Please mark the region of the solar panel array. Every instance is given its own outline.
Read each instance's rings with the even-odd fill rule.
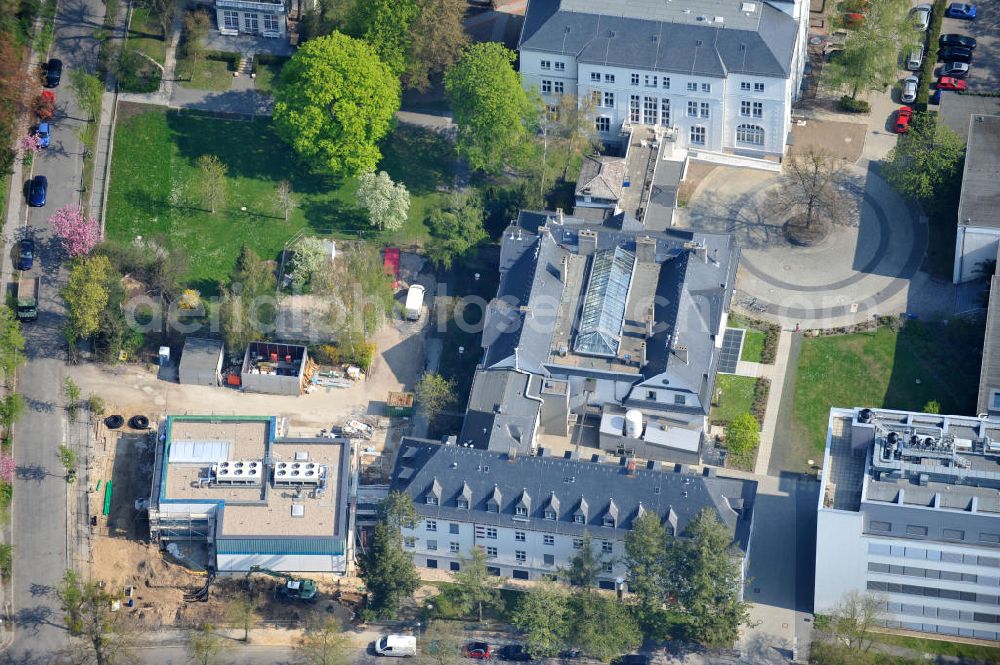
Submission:
[[[737,364],[740,358],[742,344],[745,331],[743,329],[727,328],[724,335],[719,360],[718,369],[718,373],[734,374],[737,368]]]

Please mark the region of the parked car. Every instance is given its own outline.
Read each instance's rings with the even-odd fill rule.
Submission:
[[[50,144],[50,125],[46,122],[42,122],[34,128],[34,133],[39,137],[39,146],[42,148],[47,148]]]
[[[32,269],[33,265],[35,249],[34,238],[22,238],[18,244],[18,257],[16,267],[18,270],[27,271]]]
[[[902,134],[908,132],[913,111],[910,107],[904,106],[898,109],[896,117],[895,130],[897,133]]]
[[[525,662],[534,660],[524,645],[517,644],[503,645],[497,652],[497,655],[500,660]]]
[[[942,76],[937,83],[937,89],[944,90],[964,91],[967,89],[967,85],[966,81],[952,77]]]
[[[54,58],[49,60],[45,67],[45,87],[51,88],[58,87],[61,80],[63,65],[61,60]]]
[[[970,70],[970,65],[966,63],[956,62],[952,62],[948,63],[944,63],[940,71],[939,76],[949,76],[955,78],[963,79],[966,78]]]
[[[950,46],[957,46],[972,49],[976,49],[977,41],[974,37],[953,33],[939,35],[939,47]]]
[[[967,48],[955,46],[946,46],[938,50],[938,59],[943,62],[962,62],[967,64],[971,64],[973,56],[973,51]]]
[[[391,657],[413,657],[417,655],[416,637],[411,635],[390,634],[381,636],[374,644],[375,655]]]
[[[906,61],[906,69],[913,71],[919,71],[922,67],[924,56],[924,45],[918,45],[911,50]]]
[[[42,175],[36,175],[30,182],[28,196],[28,205],[32,207],[41,207],[45,206],[47,194],[47,177]]]
[[[919,79],[915,76],[911,76],[904,79],[903,84],[901,98],[904,103],[908,104],[914,102],[916,98]]]
[[[465,652],[467,657],[478,659],[490,659],[493,655],[493,649],[488,643],[476,641],[478,642],[471,642],[466,645]]]
[[[643,654],[626,654],[618,657],[612,661],[612,665],[650,665],[650,656]]]
[[[912,8],[910,15],[917,27],[924,31],[928,30],[933,9],[931,4],[922,4]]]
[[[947,8],[945,12],[945,17],[968,20],[974,20],[977,16],[977,8],[975,5],[963,3],[952,3]]]

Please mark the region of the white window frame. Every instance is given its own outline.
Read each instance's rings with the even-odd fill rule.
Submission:
[[[701,92],[706,93],[711,93],[712,89],[712,85],[709,83],[701,83]]]
[[[671,113],[671,106],[669,98],[661,98],[660,103],[660,125],[666,127],[670,127]]]
[[[565,71],[566,67],[566,63],[561,61],[555,61],[554,64],[554,69],[557,71]]]
[[[239,31],[240,27],[240,19],[239,12],[234,10],[223,10],[223,17],[224,29],[231,30],[235,30]]]
[[[710,118],[710,104],[707,102],[701,102],[700,105],[699,117],[704,118]]]
[[[657,75],[646,74],[644,77],[644,87],[657,88],[659,83]]]
[[[694,101],[688,101],[687,106],[687,117],[698,117],[698,102]]]
[[[762,82],[755,82],[754,85],[754,92],[764,92],[765,88],[765,84]]]
[[[630,122],[638,124],[641,118],[641,95],[630,95],[629,110],[629,118]]]
[[[616,78],[616,74],[606,73],[604,75],[604,82],[607,83],[615,83]]]
[[[658,98],[646,96],[643,100],[643,124],[648,125],[657,125],[658,111],[659,107]]]
[[[637,73],[631,73],[630,78],[631,85],[635,86],[639,86],[640,84],[640,75]]]
[[[690,128],[689,135],[690,143],[693,145],[707,145],[707,132],[705,127],[700,125],[695,125]]]
[[[590,78],[591,82],[597,82],[597,83],[601,82],[601,73],[599,72],[591,72],[590,74]]]
[[[553,87],[554,93],[560,95],[564,94],[565,90],[565,85],[563,81],[553,81]]]
[[[762,146],[765,144],[766,134],[764,128],[758,125],[748,123],[744,123],[737,126],[736,131],[736,143],[757,146]]]
[[[541,79],[541,90],[542,94],[551,94],[552,90],[552,81],[547,79]]]
[[[547,60],[540,60],[540,69],[545,70],[547,70],[551,69],[551,61]]]
[[[751,104],[749,100],[740,100],[740,117],[750,117],[751,109]]]
[[[698,84],[695,82],[687,82],[686,87],[687,91],[692,92],[696,92],[698,88]]]
[[[280,31],[278,17],[274,14],[264,14],[263,17],[264,32],[272,33],[276,33]]]
[[[595,120],[595,126],[598,132],[605,133],[610,132],[611,118],[608,116],[598,116]]]
[[[669,91],[670,87],[670,77],[666,76],[662,76],[661,88]]]
[[[756,102],[752,102],[752,117],[758,119],[763,119],[763,102],[758,102],[754,101]]]
[[[615,92],[603,92],[603,107],[608,108],[615,108]]]
[[[747,82],[743,81],[745,82],[740,82],[740,90],[743,91],[749,91],[753,88],[752,87],[750,82]]]

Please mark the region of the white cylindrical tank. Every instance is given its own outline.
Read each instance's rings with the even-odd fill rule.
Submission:
[[[643,417],[641,411],[634,409],[630,409],[625,414],[625,436],[629,438],[641,438],[643,427]]]

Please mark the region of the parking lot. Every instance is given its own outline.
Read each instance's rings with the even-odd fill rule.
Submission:
[[[974,37],[977,41],[973,62],[967,79],[969,91],[1000,93],[1000,1],[975,2],[978,10],[976,19],[971,21],[947,18],[943,21],[941,34],[960,34]],[[968,133],[970,114],[1000,114],[1000,98],[967,94],[963,95],[944,92],[939,109],[942,121],[964,138]],[[931,48],[936,51],[937,44]]]

